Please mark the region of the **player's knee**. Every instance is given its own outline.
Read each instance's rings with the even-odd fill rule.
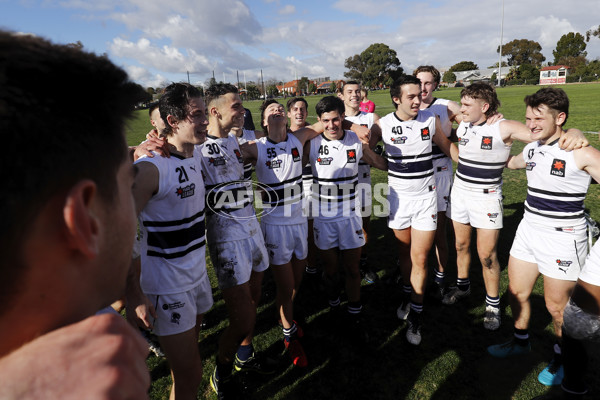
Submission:
[[[494,264],[494,258],[490,255],[488,256],[482,257],[481,261],[482,265],[484,268],[489,269],[493,268]]]
[[[596,315],[585,312],[570,299],[563,313],[563,332],[572,338],[578,340],[587,340],[600,341],[600,317]]]
[[[420,266],[425,266],[426,264],[427,258],[428,256],[427,255],[419,254],[412,254],[411,257],[413,267],[415,266],[419,267]]]
[[[517,302],[521,303],[526,302],[529,298],[530,293],[516,288],[509,285],[508,292],[509,296],[516,300]]]
[[[456,240],[455,244],[455,248],[457,252],[467,252],[469,249],[469,245],[471,244],[467,241],[462,241]]]

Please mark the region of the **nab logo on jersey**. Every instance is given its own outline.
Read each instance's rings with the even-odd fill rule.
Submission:
[[[291,152],[293,159],[294,162],[300,161],[300,157],[298,149],[294,147],[295,148],[292,148]]]
[[[534,158],[533,157],[535,153],[534,149],[530,149],[528,152],[528,159]]]
[[[348,150],[347,151],[347,162],[350,163],[356,163],[356,152],[354,149],[350,149]]]
[[[224,165],[226,164],[225,159],[224,157],[214,157],[209,158],[209,164],[216,166]]]
[[[564,160],[556,159],[554,159],[552,163],[550,174],[559,177],[565,177],[565,173],[566,163]]]
[[[280,168],[282,161],[283,160],[269,160],[271,161],[266,161],[266,166],[270,169],[275,169]]]
[[[429,128],[427,127],[421,129],[421,138],[423,141],[431,139],[430,132]]]
[[[463,138],[458,138],[458,144],[462,146],[465,146],[469,141],[469,139]]]
[[[195,192],[195,184],[193,183],[184,187],[178,187],[176,190],[176,195],[180,197],[182,199],[193,196]]]
[[[526,162],[526,170],[528,171],[532,171],[533,169],[536,165],[536,163],[534,162]]]
[[[408,137],[403,136],[402,137],[396,138],[391,138],[391,141],[395,144],[404,144],[406,142],[407,138]]]
[[[492,148],[493,138],[489,136],[483,136],[482,138],[481,145],[481,149],[486,150],[492,150]]]
[[[320,165],[331,165],[331,163],[333,160],[333,158],[331,157],[320,157],[316,160],[319,164]]]

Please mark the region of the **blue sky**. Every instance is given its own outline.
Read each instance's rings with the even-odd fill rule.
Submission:
[[[160,86],[166,82],[186,80],[189,70],[191,83],[203,83],[214,74],[217,80],[236,82],[236,70],[242,80],[258,80],[262,68],[264,78],[287,81],[301,76],[343,78],[345,59],[362,51],[373,43],[385,43],[396,51],[405,71],[410,72],[418,65],[431,64],[443,69],[463,60],[473,61],[483,69],[499,61],[496,50],[500,42],[502,0],[438,0],[434,1],[376,0],[289,1],[284,0],[46,0],[0,0],[0,27],[14,31],[37,34],[59,43],[82,42],[85,49],[101,54],[105,53],[116,63],[124,67],[135,81],[145,86]],[[596,0],[549,1],[545,0],[504,0],[504,42],[522,38],[539,41],[548,62],[553,60],[552,53],[560,36],[571,31],[582,33],[600,23],[600,9]],[[588,59],[600,58],[600,39],[592,39],[588,45]]]

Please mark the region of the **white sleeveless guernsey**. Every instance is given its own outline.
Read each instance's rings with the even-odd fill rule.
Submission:
[[[382,136],[385,147],[385,156],[388,161],[388,185],[397,191],[398,196],[406,198],[427,198],[436,196],[432,158],[432,138],[435,133],[435,115],[429,110],[420,110],[414,120],[403,121],[393,112],[380,119],[379,124],[382,130]]]
[[[196,149],[192,158],[186,158],[173,154],[168,158],[157,155],[153,158],[144,156],[138,159],[135,163],[149,162],[156,166],[159,172],[159,182],[158,191],[149,201],[139,216],[141,235],[141,287],[144,293],[153,294],[170,294],[184,292],[196,286],[206,276],[205,251],[205,191],[201,168]]]
[[[302,160],[303,150],[301,142],[293,135],[288,134],[286,140],[278,143],[273,142],[267,137],[262,137],[256,141],[258,155],[255,168],[258,181],[269,188],[262,195],[262,201],[265,211],[261,218],[265,223],[281,225],[299,224],[305,222],[306,218],[302,213]]]

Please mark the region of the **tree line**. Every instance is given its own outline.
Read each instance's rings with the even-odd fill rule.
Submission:
[[[343,74],[348,79],[360,81],[364,86],[371,88],[385,87],[390,85],[395,79],[404,73],[395,50],[382,43],[377,43],[371,45],[361,53],[347,58],[344,65],[349,70]],[[586,44],[595,37],[600,39],[600,26],[588,31],[583,35],[577,32],[570,32],[561,36],[553,52],[554,60],[547,65],[565,65],[571,68],[571,75],[567,80],[574,81],[590,81],[600,79],[600,60],[587,60]],[[525,39],[515,39],[496,49],[503,59],[502,67],[510,68],[506,78],[507,83],[537,83],[539,79],[539,71],[546,59],[542,52],[542,46],[536,41]],[[473,61],[460,61],[448,69],[442,77],[442,81],[450,83],[456,82],[456,72],[480,69]],[[497,63],[487,68],[498,68]],[[497,78],[492,75],[492,81]]]
[[[343,65],[348,69],[344,74],[345,78],[361,82],[363,86],[371,89],[389,87],[393,81],[404,74],[397,52],[384,43],[374,43],[360,53],[347,58]],[[600,39],[600,26],[583,34],[576,32],[570,32],[561,36],[552,52],[554,59],[546,65],[566,65],[572,69],[567,81],[591,81],[600,79],[600,59],[588,60],[586,51],[587,43],[595,38]],[[515,39],[497,48],[496,53],[502,52],[502,67],[510,69],[505,78],[506,84],[539,83],[539,71],[546,59],[542,52],[542,46],[536,41],[525,39]],[[281,95],[277,86],[285,82],[270,78],[264,83],[249,81],[243,85],[243,96],[247,99],[257,99],[266,96],[276,96]],[[473,61],[460,61],[449,68],[442,77],[442,81],[448,83],[456,82],[456,72],[480,69]],[[315,93],[317,89],[315,83],[302,76],[297,84],[299,93]],[[161,88],[146,87],[148,101],[152,100],[153,95],[160,93]],[[216,82],[213,76],[205,82],[206,87]],[[333,80],[329,91],[334,93],[337,88]],[[492,82],[497,80],[496,73],[491,78]],[[498,68],[497,63],[487,68]],[[79,41],[72,46],[82,46]],[[203,86],[197,87],[203,92]]]

